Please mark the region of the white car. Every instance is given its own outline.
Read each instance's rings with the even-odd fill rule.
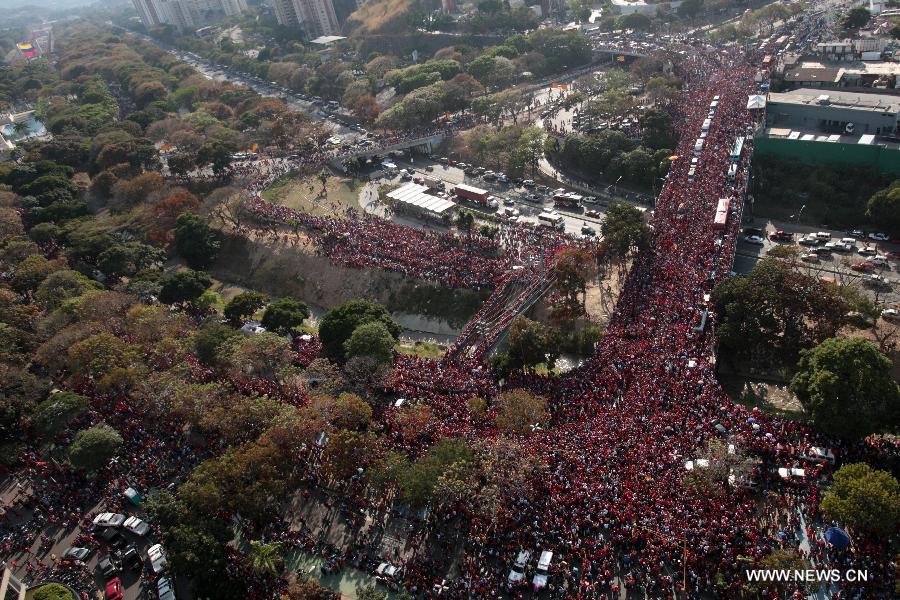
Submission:
[[[755,235],[744,236],[744,242],[755,245],[760,245],[760,246],[764,245],[764,240],[762,237]]]
[[[800,256],[800,260],[806,262],[819,262],[819,258],[817,254],[813,253],[805,253]]]
[[[886,320],[900,320],[900,310],[893,308],[886,308],[881,313],[881,317]]]
[[[156,544],[148,548],[147,555],[154,573],[157,574],[161,573],[167,564],[164,550],[161,544]]]
[[[176,600],[173,586],[171,580],[165,577],[161,577],[158,581],[158,594],[159,600]]]
[[[547,586],[549,575],[549,570],[553,555],[553,551],[542,551],[538,562],[537,569],[532,581],[535,590],[539,590]]]
[[[518,555],[508,576],[508,580],[510,584],[517,584],[524,580],[526,568],[531,556],[530,552],[523,550]]]
[[[94,518],[93,523],[95,526],[106,527],[116,527],[120,526],[125,522],[126,518],[124,515],[116,513],[100,513]]]
[[[888,241],[890,240],[889,236],[883,233],[879,233],[875,232],[876,233],[869,233],[868,236],[869,239],[879,241]]]
[[[832,236],[829,232],[825,232],[821,231],[816,233],[815,232],[814,237],[820,240],[830,240]]]
[[[130,516],[125,521],[123,525],[124,528],[134,534],[142,537],[148,534],[150,530],[150,528],[148,524],[142,520],[134,516]]]

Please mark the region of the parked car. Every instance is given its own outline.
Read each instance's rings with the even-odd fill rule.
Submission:
[[[805,253],[800,256],[800,260],[804,262],[819,262],[819,258],[817,254],[813,253]]]
[[[874,256],[878,253],[877,252],[874,248],[864,247],[857,250],[857,253],[863,256]]]
[[[509,583],[514,585],[522,582],[525,577],[525,571],[531,556],[530,552],[526,550],[522,550],[517,556],[508,576]]]
[[[862,262],[855,263],[851,265],[851,269],[856,271],[865,272],[874,271],[874,264],[864,261]]]
[[[147,555],[154,573],[158,574],[163,571],[167,564],[165,553],[161,544],[156,544],[147,549]]]
[[[126,518],[124,515],[116,513],[111,513],[107,512],[98,514],[93,520],[93,525],[100,527],[116,527],[120,526],[125,522]]]
[[[782,230],[777,230],[768,236],[772,241],[789,241],[793,239],[793,234]]]
[[[136,547],[130,544],[120,555],[119,558],[120,562],[123,567],[137,570],[141,570],[143,561]]]
[[[62,560],[74,560],[83,561],[91,554],[91,550],[86,548],[80,547],[69,547],[62,555]]]
[[[157,583],[158,600],[176,600],[174,588],[170,579],[166,577],[161,577]]]
[[[879,241],[889,241],[890,237],[886,234],[877,232],[872,232],[874,233],[869,233],[867,237],[872,240]]]
[[[900,320],[900,310],[893,308],[889,308],[882,310],[881,315],[883,319],[891,321]]]
[[[813,236],[807,236],[801,239],[797,242],[801,245],[808,246],[815,246],[819,244],[819,240]]]
[[[145,536],[151,530],[147,523],[135,516],[130,516],[125,521],[123,525],[124,528],[134,534],[140,536]]]
[[[120,578],[117,577],[107,582],[105,589],[105,600],[122,600],[124,596],[122,584]]]
[[[553,551],[542,551],[540,556],[535,574],[532,580],[535,590],[539,590],[546,587],[549,577],[549,570],[553,556]]]
[[[97,567],[106,579],[108,578],[121,570],[121,567],[115,559],[109,555],[105,555],[100,558],[98,562]]]

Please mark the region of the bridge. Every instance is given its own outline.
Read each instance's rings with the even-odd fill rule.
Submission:
[[[425,153],[432,153],[446,136],[445,131],[422,136],[409,138],[385,144],[353,149],[345,152],[341,152],[328,162],[340,169],[342,163],[348,160],[367,158],[383,155],[396,151],[400,151],[412,148],[419,149]]]

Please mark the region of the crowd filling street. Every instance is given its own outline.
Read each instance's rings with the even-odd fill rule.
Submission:
[[[348,208],[340,216],[316,216],[265,201],[260,194],[281,176],[342,158],[340,149],[235,171],[248,181],[246,206],[256,227],[272,235],[292,229],[312,239],[316,252],[343,266],[382,269],[456,288],[489,289],[495,293],[464,330],[454,351],[441,361],[398,356],[380,394],[429,404],[438,425],[434,437],[486,438],[500,435],[493,424],[474,420],[466,402],[475,397],[494,398],[502,391],[523,387],[550,400],[552,425],[527,434],[526,447],[549,462],[548,476],[529,480],[534,489],[528,498],[515,498],[491,521],[460,506],[424,519],[425,534],[442,540],[450,521],[464,515],[468,529],[456,577],[446,580],[448,565],[420,551],[405,557],[400,585],[429,598],[437,586],[445,596],[459,598],[526,597],[534,591],[531,578],[510,583],[509,568],[520,551],[553,553],[544,594],[556,598],[618,598],[625,590],[648,598],[738,596],[747,584],[743,568],[777,549],[796,549],[818,568],[868,569],[869,582],[837,584],[829,591],[833,598],[889,597],[893,567],[881,542],[858,538],[850,548],[838,550],[825,542],[822,531],[830,525],[818,512],[821,485],[827,481],[833,465],[810,452],[811,446],[828,448],[842,461],[895,462],[898,448],[864,441],[852,444],[829,438],[801,424],[739,406],[728,398],[715,378],[715,321],[708,294],[733,268],[752,149],[747,147],[732,178],[728,176],[734,139],[753,130],[759,116],[745,107],[767,47],[751,51],[709,46],[681,62],[685,87],[675,115],[680,146],[651,215],[651,243],[636,256],[607,328],[592,357],[576,369],[557,377],[521,373],[499,383],[483,361],[487,350],[543,284],[559,250],[576,245],[592,250],[597,243],[537,225],[503,224],[494,238],[412,228]],[[75,560],[63,559],[51,551],[58,539],[71,539],[71,545],[106,552],[112,549],[93,522],[100,511],[122,512],[128,486],[142,493],[176,483],[218,446],[215,439],[193,447],[184,443],[179,423],[157,423],[151,430],[139,408],[110,396],[103,419],[120,431],[125,441],[118,461],[87,480],[64,463],[40,460],[36,451],[9,479],[0,538],[0,550],[20,577],[62,579],[87,599],[94,577]],[[691,491],[682,484],[686,464],[715,438],[759,459],[738,485],[718,497]],[[263,536],[306,551],[349,560],[365,549],[331,547],[306,526],[299,531],[266,531]],[[448,131],[443,126],[379,139],[378,149]],[[275,598],[271,579],[258,578],[253,598]],[[713,101],[717,105],[700,151],[693,150]],[[140,578],[152,589],[160,574],[145,563]],[[713,222],[721,199],[730,199],[724,223]],[[352,493],[344,502],[363,512],[371,507]],[[397,439],[398,448],[416,457],[426,451]],[[192,363],[198,381],[204,381],[204,368]],[[301,348],[308,363],[318,349]],[[280,393],[275,383],[258,394]],[[238,388],[262,382],[233,381]],[[792,597],[804,596],[798,583]],[[70,433],[57,443],[72,442]]]

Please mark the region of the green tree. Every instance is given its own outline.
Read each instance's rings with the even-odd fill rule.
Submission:
[[[224,316],[235,326],[239,325],[246,319],[253,316],[258,310],[264,306],[268,299],[266,295],[255,291],[247,291],[240,293],[226,303],[224,310]]]
[[[892,376],[892,363],[874,344],[862,338],[832,338],[824,341],[815,348],[801,351],[798,372],[791,381],[791,387],[819,427],[829,433],[858,439],[876,431],[892,431],[900,422],[900,389]]]
[[[104,424],[99,424],[92,427],[78,432],[69,447],[69,460],[74,467],[84,469],[91,472],[95,471],[106,465],[110,460],[117,453],[123,442],[121,435],[113,428]]]
[[[434,491],[439,479],[444,475],[455,465],[464,465],[472,462],[474,455],[472,450],[464,440],[456,438],[443,438],[430,448],[426,454],[420,458],[408,469],[399,474],[399,480],[402,500],[415,508],[423,507],[434,499]]]
[[[200,269],[207,267],[215,260],[221,247],[221,241],[219,232],[211,227],[199,216],[189,212],[184,212],[177,217],[173,236],[176,249],[185,259],[191,268]]]
[[[863,532],[879,535],[888,535],[895,533],[900,520],[900,484],[895,477],[884,471],[874,469],[863,463],[851,463],[843,466],[834,473],[832,485],[825,493],[821,503],[822,512],[829,518]]]
[[[212,280],[208,274],[202,271],[189,270],[172,273],[163,280],[159,296],[159,301],[168,304],[181,304],[192,301],[200,297],[203,292],[211,286]]]
[[[792,364],[798,360],[800,350],[811,347],[834,335],[847,321],[846,315],[850,309],[835,287],[796,270],[789,263],[771,258],[765,258],[757,263],[748,275],[725,279],[713,291],[712,298],[719,321],[717,330],[720,346],[725,353],[741,359],[749,359],[757,366]]]
[[[52,394],[45,400],[37,405],[32,416],[36,428],[45,436],[53,436],[65,429],[72,420],[85,413],[90,405],[88,397],[72,392],[58,392]]]
[[[166,259],[163,251],[146,244],[135,241],[113,243],[97,256],[97,266],[103,274],[112,280],[117,280],[122,277],[132,277],[141,271],[161,264]]]
[[[900,237],[900,179],[897,179],[888,188],[877,191],[868,201],[866,214],[871,222],[877,224],[893,237]]]
[[[499,429],[507,433],[525,434],[531,432],[533,428],[546,426],[549,420],[549,415],[546,399],[525,390],[513,390],[499,395],[496,402],[497,413],[496,422]]]
[[[862,7],[858,7],[850,10],[846,15],[842,23],[843,28],[847,30],[860,28],[867,25],[872,15],[868,9]]]
[[[280,298],[273,301],[266,307],[261,320],[261,324],[269,330],[284,334],[290,332],[296,327],[302,325],[303,321],[311,315],[308,307],[304,302],[291,298]]]
[[[33,600],[74,600],[74,597],[66,586],[56,583],[49,583],[40,586],[34,591]]]
[[[222,349],[230,340],[243,334],[234,329],[220,323],[212,322],[208,322],[195,332],[192,338],[193,343],[196,354],[201,363],[208,366],[215,365]]]
[[[549,369],[553,368],[560,353],[560,340],[555,330],[543,324],[520,315],[513,320],[508,335],[508,352],[516,368],[532,368],[540,364],[546,364]]]
[[[645,15],[636,12],[620,16],[617,21],[617,24],[620,29],[631,29],[643,31],[647,31],[651,29],[652,25],[651,19]]]
[[[136,360],[138,355],[137,349],[116,336],[105,332],[93,335],[69,346],[68,351],[68,364],[69,372],[75,377],[98,379],[116,369],[129,368]]]
[[[319,333],[325,355],[335,361],[343,361],[345,354],[344,343],[349,339],[356,328],[364,323],[375,322],[381,322],[396,340],[403,330],[391,317],[385,308],[381,305],[373,302],[362,300],[352,300],[327,311],[320,322]]]
[[[252,571],[260,575],[269,576],[276,576],[280,574],[284,567],[284,559],[281,554],[282,546],[280,542],[266,543],[256,540],[250,540],[250,548],[247,557],[247,561]]]
[[[699,14],[702,9],[704,4],[704,0],[684,0],[677,10],[678,15],[684,17],[692,18]]]
[[[624,203],[617,203],[610,206],[601,225],[601,233],[610,251],[616,256],[624,260],[631,250],[643,247],[648,239],[649,232],[642,212],[632,205]]]
[[[386,326],[380,321],[364,323],[356,328],[345,343],[346,358],[351,359],[357,357],[370,357],[379,364],[389,363],[396,340]]]
[[[531,167],[531,173],[534,177],[539,161],[543,156],[545,135],[543,129],[536,127],[528,127],[523,130],[515,148],[517,152],[521,157],[525,164]]]
[[[360,584],[356,588],[356,596],[357,600],[388,600],[388,594],[385,592],[377,589],[373,583],[365,586]]]
[[[203,167],[210,166],[215,174],[219,176],[223,175],[231,165],[232,155],[236,149],[235,144],[231,142],[213,141],[208,141],[201,146],[197,153],[197,165]]]
[[[763,558],[760,562],[760,568],[775,570],[804,570],[812,568],[810,561],[802,557],[796,552],[792,550],[775,550]],[[796,586],[794,582],[774,582],[763,584],[756,584],[752,586],[754,592],[760,597],[767,595],[761,589],[772,590],[777,590],[777,597],[788,597]],[[804,586],[808,594],[816,593],[818,586],[813,582],[807,582]]]
[[[674,142],[671,116],[667,111],[651,108],[641,115],[640,120],[642,135],[642,145],[653,149],[672,148]]]
[[[67,300],[81,295],[91,289],[97,289],[102,287],[99,283],[92,281],[79,272],[71,270],[54,271],[44,279],[38,287],[35,293],[35,298],[46,310],[53,310],[57,308]]]

